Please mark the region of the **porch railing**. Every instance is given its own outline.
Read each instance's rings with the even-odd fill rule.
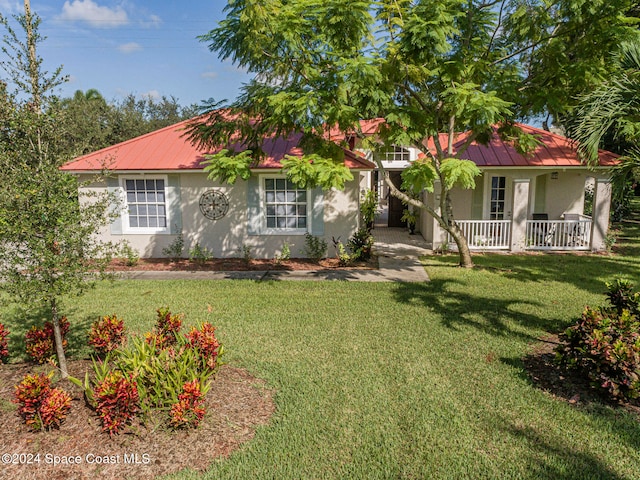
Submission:
[[[580,216],[579,220],[528,220],[526,227],[526,248],[530,250],[590,250],[591,234],[592,219],[586,216]]]
[[[470,250],[507,250],[510,248],[511,220],[455,220],[463,232],[467,240]],[[453,239],[449,234],[448,239],[449,245],[455,246]]]

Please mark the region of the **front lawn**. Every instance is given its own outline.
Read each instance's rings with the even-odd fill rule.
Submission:
[[[455,268],[456,257],[428,257],[424,262],[432,281],[427,284],[398,284],[343,282],[300,282],[200,281],[178,282],[124,281],[104,283],[84,297],[68,302],[71,354],[81,357],[89,353],[82,346],[88,325],[100,315],[118,313],[132,331],[143,332],[153,327],[155,309],[165,304],[186,315],[186,325],[208,320],[218,326],[229,364],[247,369],[275,390],[276,411],[268,426],[259,428],[254,439],[226,459],[216,460],[204,474],[186,471],[171,477],[181,479],[318,478],[432,478],[627,479],[640,478],[640,424],[633,414],[598,403],[572,405],[536,388],[528,378],[521,359],[546,332],[557,332],[579,316],[585,304],[604,304],[604,283],[620,275],[640,286],[639,224],[626,226],[619,244],[625,255],[490,255],[473,257],[479,268],[470,271]],[[27,327],[16,324],[13,306],[2,306],[0,316],[12,332],[10,341],[19,342]]]

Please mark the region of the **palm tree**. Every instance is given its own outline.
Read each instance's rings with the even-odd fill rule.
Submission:
[[[573,124],[569,129],[569,135],[578,143],[578,151],[589,164],[597,162],[598,150],[606,140],[612,141],[623,155],[621,164],[615,168],[612,178],[614,201],[622,202],[630,178],[640,182],[640,40],[624,43],[615,59],[619,67],[619,73],[613,78],[606,81],[595,90],[581,96],[578,106],[574,114]]]

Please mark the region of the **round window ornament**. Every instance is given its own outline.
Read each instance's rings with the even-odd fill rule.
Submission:
[[[201,211],[204,216],[212,220],[216,220],[225,216],[228,211],[229,205],[229,201],[226,195],[220,191],[216,190],[210,190],[204,193],[203,193],[200,199],[199,206]]]

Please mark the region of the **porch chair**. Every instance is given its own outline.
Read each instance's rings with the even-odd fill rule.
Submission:
[[[533,244],[534,245],[538,246],[543,244],[543,242],[550,243],[547,239],[549,235],[549,225],[545,223],[540,225],[536,225],[532,231],[533,238],[531,239]],[[532,221],[548,221],[548,213],[532,213]]]
[[[564,221],[568,223],[565,224],[565,231],[569,239],[569,244],[575,246],[582,243],[583,233],[583,227],[580,222],[581,218],[581,214],[571,213],[564,213],[563,216]]]

